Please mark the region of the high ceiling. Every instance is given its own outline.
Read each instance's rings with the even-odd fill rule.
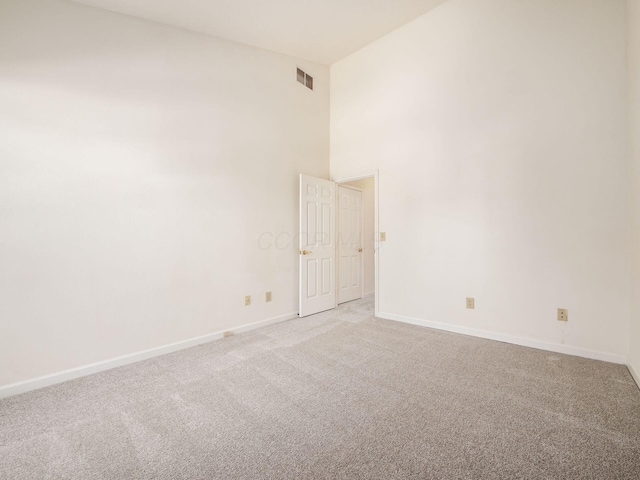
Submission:
[[[331,64],[443,3],[446,0],[75,0],[81,3],[199,32],[325,64]]]

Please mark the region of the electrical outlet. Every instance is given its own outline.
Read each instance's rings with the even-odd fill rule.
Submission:
[[[568,311],[569,310],[565,309],[558,308],[557,313],[557,320],[560,321],[567,322],[568,320]]]
[[[245,295],[244,304],[245,306],[249,306],[251,303],[251,298],[248,294],[246,297]]]
[[[270,302],[272,300],[272,296],[271,292],[266,292],[265,296],[265,300],[266,302]]]
[[[386,242],[386,232],[380,232],[379,237],[380,235],[380,241],[384,242],[385,240]]]
[[[468,297],[466,299],[466,308],[469,309],[474,309],[475,307],[475,302],[474,298]]]

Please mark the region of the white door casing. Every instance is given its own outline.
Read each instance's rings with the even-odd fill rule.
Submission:
[[[362,298],[363,294],[363,224],[364,220],[362,200],[362,192],[358,189],[338,186],[338,269],[339,273],[338,288],[338,304]]]
[[[323,311],[335,308],[336,304],[335,281],[336,271],[335,217],[336,187],[334,182],[305,175],[300,175],[300,221],[299,244],[300,269],[299,316],[302,317]]]

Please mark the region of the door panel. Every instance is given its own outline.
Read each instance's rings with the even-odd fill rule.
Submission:
[[[336,304],[335,283],[336,256],[335,235],[335,183],[327,180],[301,175],[300,180],[300,242],[300,298],[299,313],[301,317],[335,308]]]
[[[338,304],[361,298],[363,294],[362,234],[363,220],[362,192],[339,185],[338,189],[339,201],[339,229],[338,236],[339,278]]]

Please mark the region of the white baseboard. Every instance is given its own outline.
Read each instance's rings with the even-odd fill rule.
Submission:
[[[375,295],[375,292],[368,292],[363,295],[363,298],[367,298],[372,297]]]
[[[518,345],[543,350],[609,362],[623,365],[627,364],[627,358],[624,356],[567,345],[553,343],[505,334],[466,327],[425,320],[393,314],[381,313],[377,315],[380,318],[441,330]]]
[[[173,343],[95,363],[90,364],[19,382],[0,387],[0,399],[81,377],[144,360],[213,341],[223,338],[225,332],[231,332],[237,334],[298,317],[297,311],[283,315],[225,330]]]
[[[627,363],[627,367],[638,387],[640,390],[640,370],[636,369],[635,368],[631,363],[629,360]]]

